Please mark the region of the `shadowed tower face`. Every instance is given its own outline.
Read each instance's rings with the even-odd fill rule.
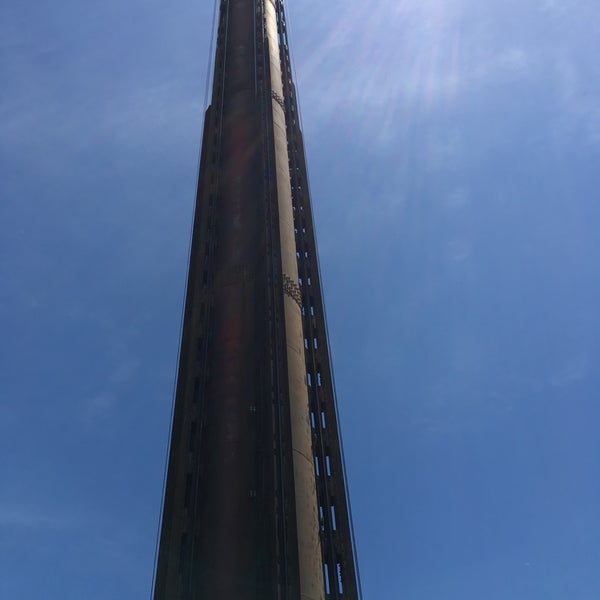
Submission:
[[[289,56],[283,3],[270,0],[222,0],[220,8],[211,105],[206,111],[176,397],[154,596],[155,600],[221,599],[230,600],[315,600],[360,598],[356,570],[304,154]]]

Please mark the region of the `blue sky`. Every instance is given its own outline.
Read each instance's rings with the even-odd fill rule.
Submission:
[[[364,595],[376,600],[596,600],[600,595],[599,545],[600,533],[600,313],[600,169],[600,5],[595,1],[516,0],[376,0],[372,2],[295,0],[288,7],[307,150]],[[1,599],[132,599],[149,597],[201,130],[212,3],[195,0],[107,2],[4,0],[0,7],[0,447],[0,593]]]

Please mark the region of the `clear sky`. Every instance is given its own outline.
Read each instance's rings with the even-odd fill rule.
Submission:
[[[600,77],[600,4],[595,0],[329,0],[290,0],[288,8],[302,111],[364,595],[370,600],[597,600],[600,596]],[[1,1],[0,14],[0,598],[10,600],[135,600],[149,597],[201,131],[212,3],[207,0]]]

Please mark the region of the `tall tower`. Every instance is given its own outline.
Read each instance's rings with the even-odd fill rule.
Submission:
[[[221,0],[219,18],[211,105],[206,112],[167,479],[154,596],[155,600],[296,600],[359,599],[359,587],[353,543],[303,145],[289,54],[284,9],[281,0]]]

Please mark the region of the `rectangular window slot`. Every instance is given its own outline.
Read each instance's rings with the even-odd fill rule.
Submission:
[[[313,339],[313,345],[316,350],[318,347],[318,341],[316,337],[314,338]]]
[[[327,564],[324,564],[324,572],[325,586],[325,590],[327,595],[330,595],[331,592],[330,588],[329,573],[329,569]]]
[[[312,381],[311,374],[309,373],[307,373],[307,383],[309,387],[312,387]]]
[[[304,338],[304,345],[305,349],[308,349],[308,339],[306,338]]]
[[[320,372],[318,373],[317,374],[317,383],[318,387],[322,387],[322,380]]]
[[[298,281],[299,286],[302,286],[303,285],[303,281],[301,277],[300,278],[299,276]]]
[[[311,286],[311,279],[309,276],[307,279],[307,285],[310,286]]]
[[[326,471],[328,476],[331,476],[331,463],[329,455],[326,455],[325,459],[326,465]]]
[[[315,456],[314,458],[315,462],[315,472],[317,477],[320,477],[319,458]]]
[[[311,411],[310,415],[311,425],[314,430],[316,427],[316,422],[315,413]]]
[[[304,305],[301,308],[301,312],[302,316],[306,316],[306,313]]]
[[[323,429],[327,428],[326,427],[326,421],[325,414],[322,410],[321,412],[321,424]]]
[[[314,316],[315,312],[314,310],[314,306],[312,304],[310,307],[310,315],[313,316]]]
[[[335,509],[334,505],[331,505],[330,510],[331,508],[331,516],[332,528],[333,530],[337,530],[337,525],[336,520]]]
[[[319,515],[320,527],[323,532],[325,528],[324,525],[324,511],[322,506],[319,506]]]
[[[338,590],[339,594],[343,594],[342,570],[340,563],[337,563],[336,567],[337,575]]]

